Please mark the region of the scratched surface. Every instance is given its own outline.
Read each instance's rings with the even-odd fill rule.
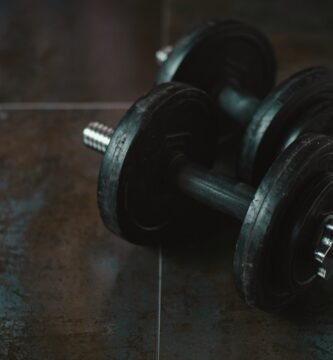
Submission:
[[[279,80],[305,65],[333,64],[333,2],[329,0],[275,1],[209,0],[204,3],[198,0],[96,0],[30,0],[0,0],[0,101],[13,103],[10,111],[0,111],[0,359],[20,360],[71,359],[148,359],[179,360],[225,359],[238,360],[264,359],[327,360],[333,358],[333,283],[320,284],[300,303],[281,315],[270,315],[248,308],[238,296],[233,284],[232,259],[239,224],[230,220],[221,224],[221,232],[213,239],[203,238],[201,248],[163,251],[161,260],[157,251],[131,245],[111,235],[101,223],[96,206],[96,185],[100,156],[81,146],[81,128],[93,119],[115,125],[127,101],[134,99],[148,89],[153,81],[155,69],[153,54],[159,44],[175,40],[180,34],[197,23],[212,17],[240,17],[258,25],[269,33],[276,48],[279,64]],[[111,110],[79,110],[80,104],[67,104],[68,111],[59,110],[65,105],[51,103],[81,101],[81,107],[101,107],[87,102],[104,101]],[[22,101],[48,101],[48,111],[22,111]]]
[[[81,146],[81,128],[91,119],[111,123],[118,118],[120,112],[59,112],[28,112],[1,113],[0,128],[0,147],[1,169],[0,196],[0,359],[21,359],[153,359],[156,341],[157,273],[157,257],[151,250],[130,245],[116,238],[106,231],[100,221],[96,206],[96,180],[100,157]]]
[[[224,230],[214,245],[207,249],[206,240],[201,250],[165,254],[163,261],[161,336],[161,359],[189,360],[210,359],[221,359],[320,360],[333,359],[333,281],[319,284],[304,300],[280,315],[269,315],[246,307],[238,295],[233,285],[232,260],[234,245],[238,235],[239,224],[230,222],[228,231]],[[327,45],[333,41],[333,3],[329,1],[318,2],[297,0],[292,2],[284,0],[278,2],[268,1],[214,0],[206,2],[204,7],[200,1],[182,0],[172,2],[169,14],[169,41],[174,41],[191,26],[217,14],[226,17],[230,16],[245,19],[259,26],[269,34],[276,50],[279,67],[277,79],[281,80],[303,67],[321,64],[333,66],[333,49]]]
[[[238,224],[231,224],[228,231],[224,231],[213,246],[186,253],[169,253],[164,256],[163,269],[161,336],[161,359],[193,360],[206,359],[228,359],[289,360],[332,359],[333,353],[332,331],[333,327],[333,281],[318,286],[299,303],[281,314],[267,314],[247,307],[240,298],[233,285],[232,262],[234,243],[237,238]]]

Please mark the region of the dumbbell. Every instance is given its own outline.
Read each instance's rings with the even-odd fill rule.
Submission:
[[[260,103],[260,102],[274,86],[276,75],[276,62],[274,50],[268,38],[258,28],[239,20],[225,20],[221,21],[210,21],[195,28],[179,40],[174,47],[168,45],[155,53],[159,66],[156,82],[161,83],[172,81],[182,82],[193,85],[204,90],[218,102],[223,113],[230,116],[234,121],[242,124],[246,123]]]
[[[156,80],[157,84],[174,81],[190,84],[207,92],[213,99],[220,111],[220,124],[223,135],[230,132],[229,124],[239,124],[244,128],[238,161],[238,174],[240,179],[250,184],[258,185],[275,157],[293,141],[300,134],[309,132],[332,133],[333,89],[332,70],[322,67],[316,67],[303,70],[295,74],[271,91],[274,83],[276,68],[274,52],[267,38],[253,26],[237,20],[229,20],[217,22],[210,22],[194,30],[179,40],[174,48],[169,47],[156,53],[161,62]]]
[[[223,176],[216,176],[210,170],[216,155],[218,121],[208,95],[201,90],[184,84],[170,83],[158,86],[136,102],[123,117],[114,130],[94,122],[82,131],[85,145],[104,153],[98,181],[98,202],[101,216],[108,229],[127,240],[136,243],[159,243],[161,238],[178,235],[178,231],[185,231],[189,224],[195,229],[203,224],[196,220],[198,208],[203,215],[208,208],[220,214],[227,214],[243,221],[234,257],[234,270],[237,286],[247,303],[267,311],[280,309],[313,283],[318,276],[326,279],[332,273],[333,189],[333,140],[328,137],[312,134],[303,135],[278,156],[257,189]]]

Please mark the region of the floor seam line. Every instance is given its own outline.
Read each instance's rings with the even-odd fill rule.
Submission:
[[[156,360],[160,360],[160,353],[161,333],[161,318],[162,298],[162,285],[163,265],[163,257],[162,248],[160,245],[158,253],[158,300],[157,305],[158,309],[157,314],[157,329],[156,350]]]
[[[4,103],[0,103],[0,111],[6,112],[15,111],[58,111],[75,110],[82,111],[105,110],[127,110],[132,103],[130,102],[6,102]]]
[[[161,327],[162,295],[162,288],[163,266],[163,256],[162,247],[160,244],[158,255],[158,300],[157,327],[156,350],[156,360],[160,360],[161,331]],[[161,5],[160,14],[161,18],[160,37],[160,47],[162,47],[169,44],[170,39],[169,36],[170,28],[171,6],[171,0],[161,0]],[[156,51],[159,49],[155,49]]]

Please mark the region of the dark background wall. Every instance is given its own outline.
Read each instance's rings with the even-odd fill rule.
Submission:
[[[301,302],[283,314],[267,314],[247,306],[235,290],[232,261],[239,223],[222,224],[222,230],[214,249],[204,236],[200,243],[202,248],[177,254],[132,245],[111,234],[102,224],[96,203],[96,185],[101,156],[82,147],[82,129],[91,121],[100,121],[114,126],[129,103],[151,87],[156,69],[154,53],[160,46],[176,40],[182,33],[198,23],[213,17],[240,17],[257,25],[269,34],[277,50],[280,80],[302,66],[333,63],[333,1],[329,0],[89,0],[0,0],[0,359],[19,360],[97,360],[101,359],[130,360],[214,360],[221,359],[244,360],[331,360],[333,356],[333,281],[318,286]]]
[[[34,100],[101,100],[108,101],[134,99],[151,85],[155,69],[154,52],[162,44],[175,41],[180,35],[195,25],[210,18],[223,17],[239,17],[257,25],[270,34],[276,48],[280,65],[280,78],[301,66],[320,63],[331,63],[333,56],[331,44],[333,33],[333,3],[329,0],[285,0],[275,1],[253,0],[208,0],[204,1],[188,0],[109,0],[83,1],[50,0],[46,1],[38,0],[24,1],[1,0],[0,5],[0,95],[3,100],[11,101]]]

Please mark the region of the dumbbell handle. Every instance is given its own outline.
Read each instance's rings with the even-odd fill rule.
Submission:
[[[232,216],[240,220],[244,220],[249,207],[255,195],[255,190],[249,186],[223,176],[215,176],[205,169],[201,169],[198,165],[189,163],[178,163],[173,169],[172,177],[175,183],[182,192],[204,204],[212,208]],[[323,230],[314,253],[315,261],[320,264],[317,270],[317,274],[324,279],[330,278],[333,274],[333,216],[328,215],[325,219],[322,225]],[[85,145],[101,153],[105,153],[113,133],[113,129],[96,122],[92,122],[83,131],[83,141]]]
[[[253,200],[255,192],[251,187],[245,184],[237,182],[224,176],[218,176],[214,175],[194,164],[185,164],[180,166],[176,172],[175,181],[178,187],[189,196],[210,207],[232,216],[240,220],[244,219],[251,202]]]
[[[217,95],[217,102],[220,108],[231,117],[239,123],[245,127],[254,114],[259,106],[261,101],[256,97],[232,87],[229,86],[220,90]],[[156,52],[155,56],[158,64],[160,67],[166,61],[173,50],[173,46],[165,46]]]
[[[185,164],[179,167],[175,177],[178,187],[189,196],[210,207],[232,216],[243,221],[250,205],[254,198],[256,192],[252,188],[244,184],[225,177],[215,176],[195,165]],[[317,271],[317,275],[326,281],[333,276],[333,216],[329,215],[324,220],[321,226],[323,230],[319,238],[314,251],[314,259],[318,266]]]
[[[245,184],[239,183],[226,177],[212,175],[206,170],[194,164],[186,164],[178,166],[173,177],[176,184],[181,190],[189,196],[210,207],[213,208],[242,220],[245,216],[249,206],[254,196],[254,190]],[[93,149],[102,153],[105,152],[112,136],[113,129],[96,122],[92,122],[83,131],[83,140],[84,144]]]
[[[260,104],[260,100],[257,98],[247,93],[242,92],[231,87],[225,87],[218,95],[217,100],[220,108],[226,113],[239,123],[244,126],[248,123],[255,113]]]

